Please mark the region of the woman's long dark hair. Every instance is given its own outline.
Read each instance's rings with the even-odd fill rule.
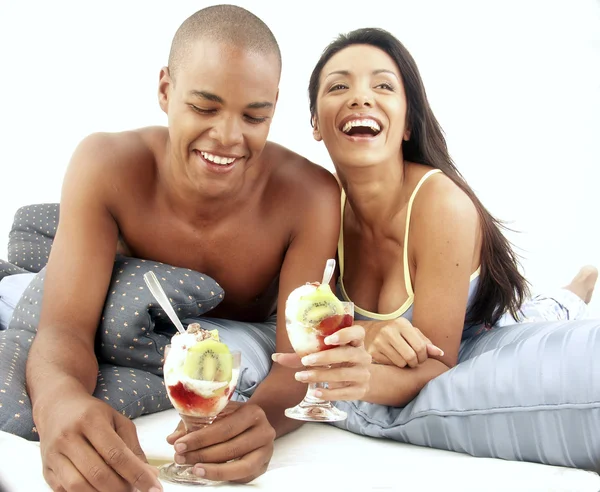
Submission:
[[[407,100],[407,124],[410,131],[410,139],[402,143],[403,156],[405,160],[438,168],[468,195],[478,210],[482,225],[482,243],[480,280],[476,297],[467,314],[466,322],[475,323],[495,324],[503,313],[508,311],[515,317],[525,297],[529,294],[528,283],[519,270],[518,258],[507,239],[500,230],[505,226],[487,211],[455,166],[449,154],[442,130],[430,107],[424,86],[414,59],[400,41],[387,31],[376,28],[363,28],[338,36],[323,52],[311,75],[309,86],[309,95],[311,118],[311,124],[315,117],[320,75],[324,66],[332,56],[350,45],[363,44],[374,46],[386,52],[395,62],[402,78]]]

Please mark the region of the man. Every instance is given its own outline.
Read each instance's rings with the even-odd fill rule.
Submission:
[[[224,301],[209,315],[236,320],[266,320],[275,309],[282,313],[288,293],[300,284],[320,279],[327,258],[334,257],[339,228],[339,190],[333,175],[289,150],[266,140],[277,100],[282,58],[277,43],[268,27],[254,15],[238,7],[223,5],[202,9],[182,23],[173,40],[168,66],[160,70],[159,104],[168,117],[168,128],[156,127],[115,134],[95,134],[83,140],[74,153],[65,177],[61,199],[60,220],[47,267],[42,315],[27,365],[27,384],[41,446],[45,478],[54,490],[162,490],[154,470],[146,464],[132,422],[92,395],[98,368],[94,352],[94,339],[108,287],[118,242],[128,255],[197,270],[217,280],[226,293]],[[265,471],[272,453],[273,439],[298,427],[300,423],[284,418],[284,409],[301,401],[307,386],[294,381],[294,371],[276,364],[246,404],[232,402],[233,413],[216,422],[194,441],[204,460],[198,472],[209,479],[248,482]],[[278,316],[276,334],[276,352],[292,352],[285,329],[284,316]],[[185,439],[174,448],[186,461]]]

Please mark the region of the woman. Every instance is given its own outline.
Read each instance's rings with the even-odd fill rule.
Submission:
[[[365,345],[376,363],[371,366],[370,388],[361,401],[336,403],[350,414],[347,421],[337,424],[354,432],[473,454],[596,469],[600,468],[600,438],[597,427],[591,439],[582,433],[600,416],[600,364],[594,363],[600,355],[600,321],[590,320],[513,324],[517,320],[529,321],[528,289],[510,245],[501,232],[499,222],[489,214],[452,163],[440,126],[431,111],[416,64],[402,44],[388,32],[377,29],[361,29],[339,37],[325,49],[311,76],[309,88],[311,117],[315,139],[325,142],[342,188],[342,224],[338,252],[340,271],[338,290],[340,298],[354,301],[357,321],[366,329]],[[591,294],[598,272],[592,267],[585,267],[562,294],[579,307]],[[326,352],[303,359],[304,364],[319,366],[328,363]],[[300,380],[318,380],[323,369],[316,368],[299,373]],[[333,381],[332,394],[346,383]],[[564,317],[564,311],[550,313],[554,320]],[[276,360],[291,365],[288,356]],[[334,397],[325,390],[323,398]]]

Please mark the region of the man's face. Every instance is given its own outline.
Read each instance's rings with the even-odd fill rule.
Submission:
[[[171,150],[171,164],[178,175],[186,177],[193,185],[216,192],[230,189],[243,178],[244,173],[262,152],[266,142],[277,99],[280,67],[276,56],[256,53],[230,45],[207,40],[199,40],[182,61],[171,78],[167,70],[162,70],[159,97],[162,108],[168,115]]]

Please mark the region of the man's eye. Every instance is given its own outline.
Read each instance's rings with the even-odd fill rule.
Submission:
[[[192,109],[199,113],[204,114],[210,114],[215,112],[217,110],[213,109],[209,109],[201,108],[197,106],[193,105],[189,105],[193,108]]]
[[[247,121],[253,124],[257,124],[265,122],[268,119],[265,117],[253,117],[249,115],[245,115],[244,117],[245,117]]]

